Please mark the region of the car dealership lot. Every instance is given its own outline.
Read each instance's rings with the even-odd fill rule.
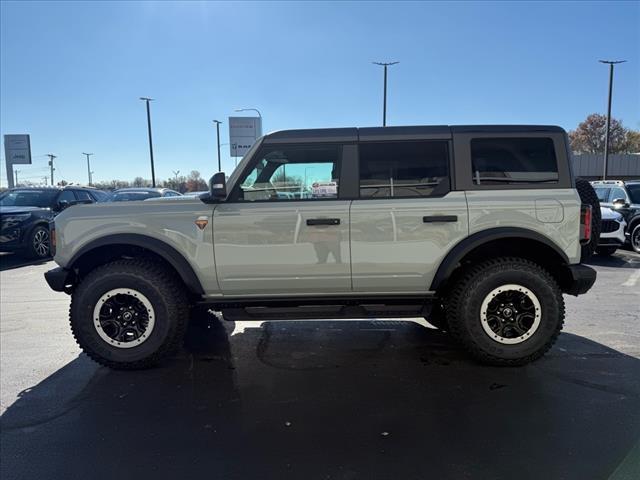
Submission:
[[[599,279],[591,292],[579,298],[567,297],[567,317],[564,332],[551,352],[541,360],[523,368],[495,368],[476,365],[444,335],[417,323],[398,321],[273,322],[261,325],[246,323],[226,326],[234,331],[228,341],[212,317],[202,313],[195,315],[182,353],[156,370],[120,373],[99,367],[80,354],[68,328],[69,297],[49,290],[42,275],[53,263],[22,265],[16,257],[1,256],[0,353],[1,428],[0,473],[1,478],[191,478],[204,475],[215,478],[581,478],[634,478],[640,455],[640,255],[623,250],[610,258],[594,258]]]

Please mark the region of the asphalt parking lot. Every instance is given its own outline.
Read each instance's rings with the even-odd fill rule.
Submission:
[[[11,256],[0,257],[0,384],[1,396],[0,477],[5,480],[39,478],[159,478],[362,479],[487,478],[640,479],[640,255],[623,251],[610,258],[596,258],[593,263],[599,274],[595,288],[582,298],[568,297],[565,330],[550,353],[538,362],[522,368],[494,368],[475,365],[443,334],[418,323],[403,321],[280,322],[226,325],[227,337],[213,317],[203,312],[193,317],[182,354],[156,369],[136,372],[116,372],[97,366],[80,353],[67,327],[68,296],[48,290],[42,275],[53,263],[25,265]]]

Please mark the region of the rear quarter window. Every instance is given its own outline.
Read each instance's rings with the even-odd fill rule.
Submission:
[[[553,140],[549,138],[477,138],[471,140],[472,180],[475,185],[510,184],[545,183],[557,183],[559,178],[557,162]]]

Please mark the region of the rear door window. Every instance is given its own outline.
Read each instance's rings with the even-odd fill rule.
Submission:
[[[360,173],[360,198],[388,198],[427,197],[446,193],[450,186],[448,172],[448,143],[444,141],[408,141],[404,142],[385,142],[361,143],[359,147],[360,157],[359,169]]]
[[[557,162],[553,140],[549,138],[477,138],[471,140],[472,173],[474,185],[511,184],[544,183],[557,183],[559,178]]]
[[[94,202],[94,199],[90,196],[88,192],[80,190],[76,190],[75,193],[79,201],[89,201]]]

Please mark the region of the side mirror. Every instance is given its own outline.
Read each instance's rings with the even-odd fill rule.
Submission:
[[[612,203],[615,209],[625,208],[629,207],[629,204],[622,198],[616,198],[618,199],[614,199]]]
[[[58,202],[58,209],[61,211],[69,207],[70,206],[70,202],[66,200],[62,200]]]
[[[226,177],[224,172],[218,172],[211,177],[209,181],[209,195],[212,200],[215,199],[219,200],[226,198],[227,194],[226,187]]]

